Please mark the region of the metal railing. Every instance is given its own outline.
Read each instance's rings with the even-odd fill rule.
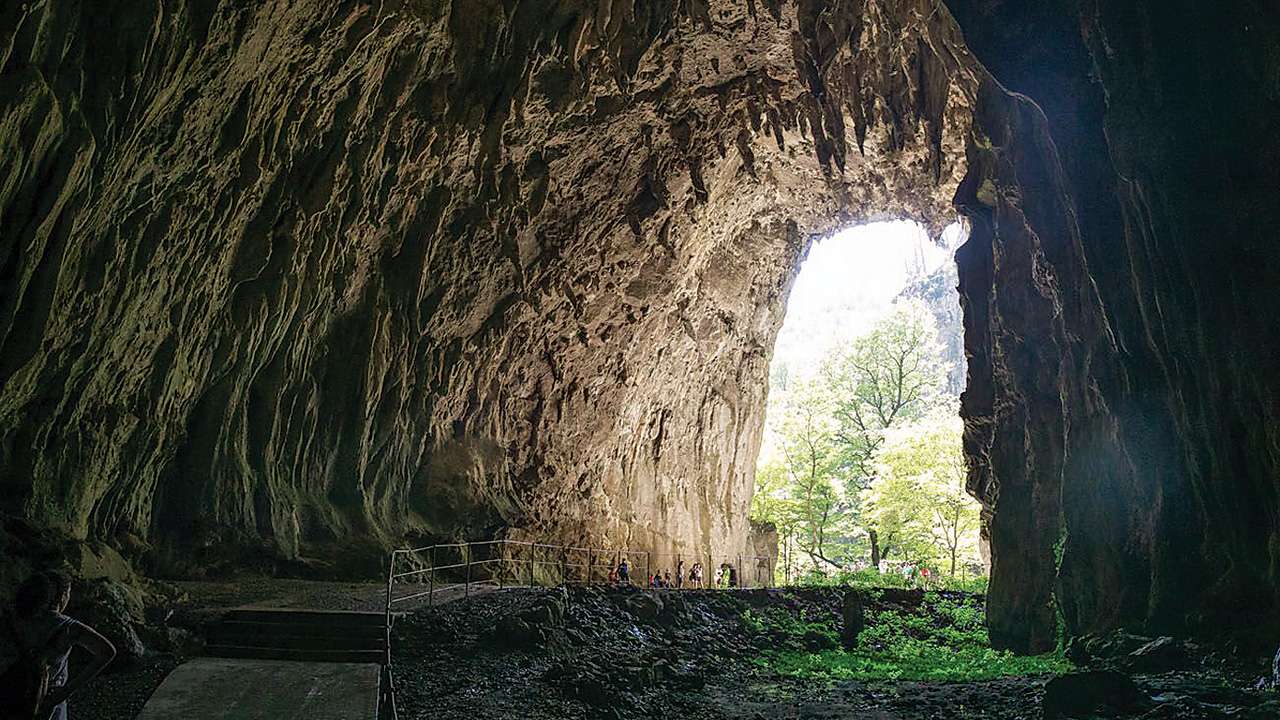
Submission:
[[[417,548],[392,550],[388,567],[385,608],[389,624],[395,606],[424,598],[433,605],[437,594],[462,587],[463,596],[468,598],[473,587],[493,586],[499,588],[511,586],[533,587],[578,584],[629,584],[644,587],[649,586],[655,573],[661,578],[662,586],[671,589],[768,587],[772,582],[773,558],[768,556],[724,555],[693,553],[657,553],[626,548],[595,548],[506,540],[491,540],[465,543],[447,543]],[[624,559],[629,567],[629,581],[611,580],[611,573],[622,565]],[[695,564],[702,565],[701,581],[694,581],[689,574]],[[410,586],[407,593],[397,593],[397,586]]]
[[[469,597],[473,587],[530,587],[581,584],[650,586],[656,572],[667,589],[744,589],[771,586],[775,557],[689,553],[657,553],[620,548],[592,548],[506,540],[438,544],[424,547],[392,550],[389,558],[385,600],[385,678],[386,698],[392,719],[398,717],[392,674],[391,634],[394,610],[416,600],[433,606],[437,594],[462,587],[463,597]],[[630,570],[627,582],[612,576],[625,559]],[[694,581],[690,574],[695,564],[701,564],[702,579]],[[408,591],[397,595],[397,586],[408,586]]]

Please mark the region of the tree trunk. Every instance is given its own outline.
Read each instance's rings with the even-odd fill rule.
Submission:
[[[881,559],[881,554],[879,545],[877,532],[869,529],[868,534],[871,546],[871,566],[878,572]]]

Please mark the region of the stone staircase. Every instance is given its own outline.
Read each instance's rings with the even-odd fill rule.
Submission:
[[[206,654],[213,657],[267,660],[286,660],[312,662],[384,663],[386,650],[385,614],[376,612],[365,612],[241,608],[230,610],[206,628]]]

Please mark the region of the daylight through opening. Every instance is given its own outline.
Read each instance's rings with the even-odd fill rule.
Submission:
[[[965,492],[966,471],[962,448],[959,397],[965,382],[963,331],[954,253],[966,236],[961,224],[950,225],[935,241],[921,225],[907,220],[855,226],[814,243],[793,284],[771,363],[765,429],[757,464],[752,519],[778,531],[780,556],[776,571],[779,582],[866,582],[870,584],[984,589],[990,558],[980,539],[979,504]]]

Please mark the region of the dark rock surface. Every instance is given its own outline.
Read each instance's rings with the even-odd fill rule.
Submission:
[[[973,222],[974,236],[959,255],[970,370],[964,410],[972,489],[987,505],[994,566],[989,609],[994,641],[1021,650],[1052,644],[1055,602],[1073,635],[1125,627],[1148,633],[1230,634],[1255,647],[1270,647],[1280,636],[1280,576],[1274,559],[1279,515],[1276,379],[1280,370],[1280,339],[1273,295],[1280,278],[1275,239],[1280,220],[1280,64],[1280,27],[1273,9],[1246,2],[1168,4],[1138,0],[1035,2],[948,0],[970,47],[999,81],[1036,102],[983,92],[968,176],[957,199]]]
[[[754,720],[780,718],[979,720],[1041,720],[1072,717],[1105,720],[1243,718],[1260,720],[1274,709],[1274,694],[1250,689],[1251,675],[1261,663],[1206,662],[1193,672],[1130,674],[1095,668],[1059,678],[1011,678],[986,682],[823,681],[786,678],[754,663],[764,649],[808,652],[805,638],[746,622],[748,611],[759,617],[781,609],[838,628],[848,594],[840,589],[804,589],[725,592],[576,588],[566,591],[506,590],[399,617],[393,635],[393,658],[402,718],[486,718],[519,717],[534,720],[576,718],[673,718]],[[550,598],[565,607],[563,623],[550,628],[542,642],[515,647],[496,641],[490,629],[510,618],[528,618]],[[918,615],[924,593],[886,590],[869,592],[862,600],[869,610],[893,609]],[[643,597],[650,599],[664,621],[643,621],[631,611]]]
[[[1154,705],[1153,701],[1143,693],[1129,676],[1115,671],[1090,671],[1053,678],[1046,684],[1043,705],[1045,720],[1059,720],[1063,718],[1086,718],[1104,714],[1133,714],[1145,711]]]
[[[842,599],[841,612],[841,628],[840,635],[843,646],[847,649],[851,649],[857,645],[858,637],[864,628],[866,623],[863,599],[856,592],[847,592]]]

